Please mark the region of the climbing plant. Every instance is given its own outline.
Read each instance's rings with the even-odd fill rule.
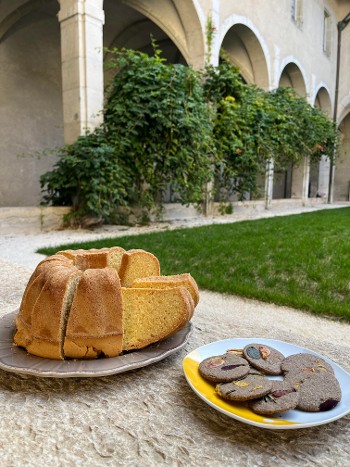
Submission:
[[[120,207],[127,207],[130,211],[140,209],[148,215],[152,210],[161,209],[165,192],[171,188],[175,200],[183,204],[203,202],[205,185],[216,176],[217,199],[226,202],[234,192],[242,200],[247,192],[256,193],[258,175],[264,173],[267,161],[273,159],[277,168],[299,163],[306,155],[317,161],[323,154],[333,157],[337,138],[335,126],[319,109],[314,108],[288,88],[281,88],[268,92],[244,82],[238,69],[224,56],[218,68],[208,64],[201,73],[180,64],[167,64],[154,43],[154,56],[127,49],[110,51],[109,67],[115,74],[106,92],[103,125],[91,133],[79,137],[75,143],[55,149],[58,160],[53,169],[40,177],[44,203],[72,206],[71,218],[78,224],[90,217],[102,222],[112,222]],[[208,22],[208,33],[214,34],[214,26]]]
[[[53,170],[41,176],[44,203],[71,205],[74,218],[78,221],[90,216],[107,221],[111,220],[120,206],[128,206],[131,210],[139,208],[147,215],[153,209],[162,209],[164,191],[171,189],[174,194],[174,200],[183,204],[202,203],[204,185],[211,178],[212,168],[209,154],[213,152],[212,143],[212,126],[199,74],[191,68],[181,65],[167,65],[160,56],[160,51],[156,47],[154,56],[131,50],[112,50],[108,66],[115,71],[115,76],[107,91],[104,112],[104,124],[92,133],[81,137],[73,144],[56,149],[58,160]]]
[[[225,55],[218,67],[207,66],[204,75],[204,88],[206,97],[212,108],[213,122],[213,132],[216,150],[216,162],[215,167],[216,185],[220,200],[224,201],[235,192],[243,200],[247,192],[256,193],[258,189],[257,180],[259,174],[263,174],[268,160],[274,160],[276,168],[283,169],[292,164],[298,164],[306,156],[311,156],[315,161],[324,154],[333,157],[337,136],[334,124],[320,110],[309,105],[306,100],[297,96],[291,88],[281,88],[268,92],[254,86],[244,83],[237,68],[231,65]]]
[[[211,176],[211,164],[208,155],[212,150],[212,127],[199,74],[191,68],[178,64],[168,64],[161,58],[159,49],[155,48],[155,55],[151,57],[143,53],[129,50],[114,50],[109,64],[116,72],[107,94],[104,116],[104,131],[109,142],[114,148],[116,157],[121,165],[132,172],[132,181],[127,188],[129,203],[140,205],[149,209],[162,202],[164,192],[170,188],[176,193],[176,200],[184,204],[202,202],[203,186]]]
[[[275,161],[275,165],[283,168],[290,163],[297,164],[305,157],[309,156],[314,160],[318,160],[323,154],[333,159],[337,141],[337,132],[334,123],[319,109],[308,104],[306,100],[296,95],[292,88],[279,88],[266,94],[264,110],[261,116],[259,131],[259,150],[266,154],[270,153]]]

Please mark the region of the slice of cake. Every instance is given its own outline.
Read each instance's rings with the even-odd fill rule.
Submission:
[[[194,302],[194,305],[197,306],[199,299],[199,293],[197,284],[193,278],[190,273],[183,273],[183,274],[163,276],[154,276],[139,278],[134,280],[131,287],[142,288],[168,288],[184,286],[189,292]]]
[[[81,275],[78,271],[69,268],[65,269],[61,268],[56,271],[51,273],[43,286],[39,295],[32,309],[30,324],[30,340],[25,347],[29,353],[46,358],[59,359],[64,359],[62,346],[65,330],[65,325],[66,321],[77,285]]]
[[[193,314],[193,301],[185,287],[177,287],[164,289],[146,288],[128,288],[122,287],[123,313],[123,326],[124,330],[123,343],[123,350],[140,349],[150,344],[168,337],[182,328]]]
[[[127,252],[122,247],[116,246],[109,248],[109,249],[107,261],[107,266],[109,267],[113,267],[118,273],[119,274],[121,266],[123,255]]]
[[[141,249],[132,249],[125,252],[122,258],[120,269],[119,273],[122,287],[130,287],[135,279],[150,276],[160,276],[160,265],[158,259],[151,253]]]
[[[113,357],[119,355],[122,350],[123,327],[122,318],[122,302],[120,282],[117,272],[112,267],[102,269],[88,269],[84,271],[77,287],[67,321],[64,344],[64,356],[71,358],[94,358],[101,356]]]

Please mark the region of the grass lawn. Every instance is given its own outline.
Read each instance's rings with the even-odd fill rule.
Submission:
[[[39,250],[40,253],[52,254],[61,249],[72,248],[88,248],[118,245],[127,249],[134,248],[142,248],[155,254],[160,260],[162,274],[174,274],[189,271],[197,281],[200,288],[239,295],[311,311],[319,314],[331,316],[350,322],[350,208],[341,208],[290,216],[174,230],[83,243]]]

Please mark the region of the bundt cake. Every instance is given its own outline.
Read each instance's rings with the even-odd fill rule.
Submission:
[[[194,308],[198,301],[198,288],[193,278],[188,274],[169,276],[160,276],[160,267],[158,259],[151,253],[137,249],[127,251],[119,247],[85,250],[65,250],[47,258],[40,262],[30,278],[24,293],[16,322],[15,344],[25,348],[31,354],[51,359],[113,357],[127,350],[139,349],[159,340],[166,338],[183,327],[193,314]]]

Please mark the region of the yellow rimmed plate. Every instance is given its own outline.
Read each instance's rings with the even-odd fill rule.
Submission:
[[[278,430],[295,429],[311,427],[332,422],[350,413],[350,374],[328,358],[310,350],[287,342],[271,339],[255,338],[240,338],[220,340],[200,347],[189,353],[183,360],[183,369],[188,384],[199,397],[210,406],[222,413],[244,423],[267,429]],[[307,353],[316,355],[331,364],[342,389],[342,398],[338,405],[330,411],[313,413],[296,410],[292,410],[271,417],[261,416],[254,413],[243,403],[232,403],[224,400],[215,393],[215,385],[208,382],[201,377],[198,371],[199,363],[206,358],[223,354],[229,349],[241,349],[251,343],[259,343],[273,347],[286,356],[298,353]],[[276,377],[272,379],[282,379]]]

